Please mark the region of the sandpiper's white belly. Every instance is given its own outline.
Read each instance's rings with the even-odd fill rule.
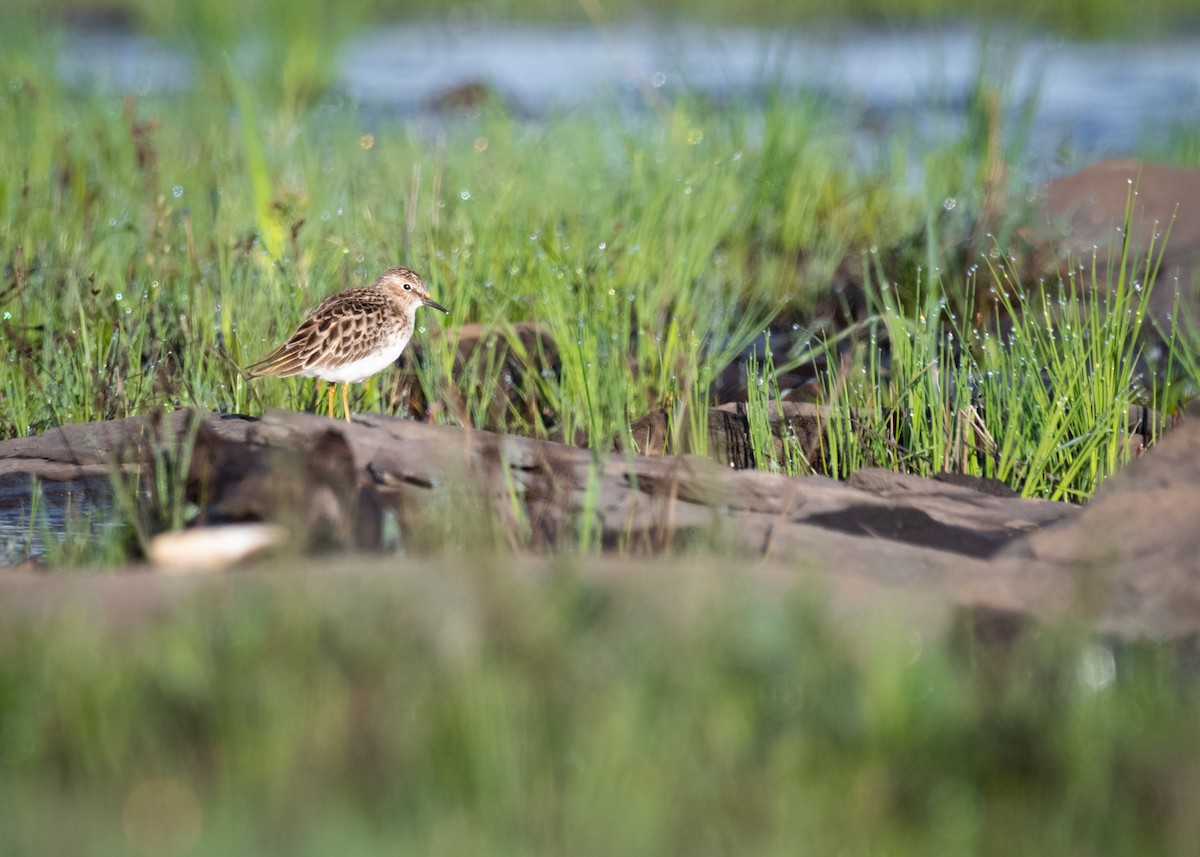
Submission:
[[[329,382],[341,383],[362,381],[395,363],[409,341],[411,333],[393,336],[382,349],[359,359],[334,367],[318,365],[311,366],[304,374]]]

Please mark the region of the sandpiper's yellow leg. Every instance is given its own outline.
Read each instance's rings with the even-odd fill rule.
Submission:
[[[328,416],[332,419],[334,416],[334,404],[335,384],[332,382],[327,382],[328,404]]]
[[[348,382],[344,382],[342,388],[342,397],[344,417],[347,422],[351,421],[351,420],[347,397],[348,393]]]

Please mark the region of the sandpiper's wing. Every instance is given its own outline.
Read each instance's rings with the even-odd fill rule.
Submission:
[[[314,366],[334,368],[364,357],[374,352],[393,326],[384,322],[393,311],[386,296],[375,289],[361,288],[332,295],[315,308],[300,324],[288,340],[247,368],[248,377],[272,376],[285,377],[304,373]]]

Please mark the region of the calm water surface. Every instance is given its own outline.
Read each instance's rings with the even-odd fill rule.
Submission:
[[[815,95],[847,109],[878,130],[904,123],[933,135],[959,133],[971,93],[979,79],[1002,90],[1009,119],[1030,116],[1030,157],[1062,160],[1067,151],[1076,162],[1135,151],[1173,126],[1200,126],[1200,33],[1148,43],[1089,43],[960,27],[936,29],[878,30],[847,28],[792,32],[688,26],[524,26],[476,22],[379,27],[350,41],[341,52],[337,89],[369,110],[410,115],[430,112],[430,104],[453,88],[482,83],[500,94],[522,116],[535,117],[610,106],[636,111],[659,99],[693,91],[717,99],[759,103],[774,88]],[[63,43],[59,64],[60,75],[74,86],[141,93],[186,90],[193,74],[187,56],[150,37],[115,32],[74,32]]]

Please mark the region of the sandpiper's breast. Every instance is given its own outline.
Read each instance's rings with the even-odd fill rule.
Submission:
[[[389,338],[385,347],[367,353],[360,357],[337,366],[321,365],[312,365],[305,374],[330,382],[341,383],[352,383],[359,382],[389,367],[399,358],[410,338],[411,331],[408,335],[395,335]]]

